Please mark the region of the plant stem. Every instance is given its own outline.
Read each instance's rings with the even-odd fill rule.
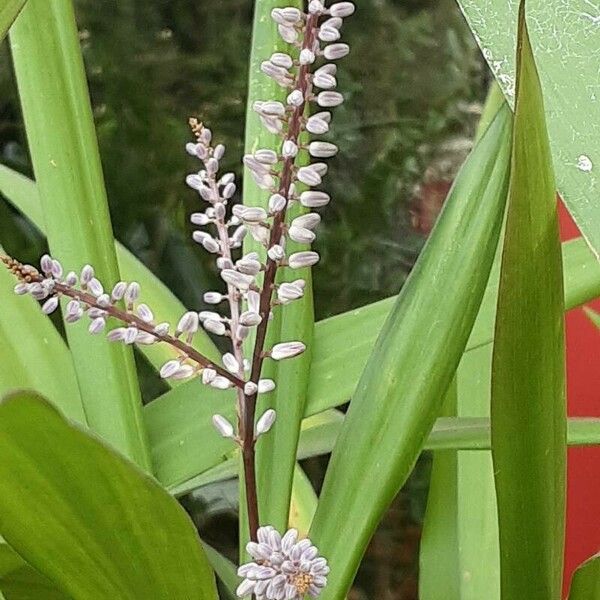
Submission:
[[[251,540],[256,541],[256,535],[259,524],[258,494],[256,488],[256,476],[254,426],[257,398],[257,393],[245,395],[244,402],[243,420],[241,430],[245,484],[250,535]],[[279,264],[267,256],[267,261],[260,298],[259,311],[262,319],[257,327],[255,343],[252,356],[252,367],[250,381],[258,385],[265,356],[264,348],[272,302],[272,296]],[[304,99],[303,103],[294,108],[289,119],[286,139],[298,144],[307,98],[312,94],[312,88],[308,65],[300,65],[294,88],[301,91]],[[294,177],[295,158],[287,157],[283,162],[278,193],[285,197],[288,201],[286,205],[291,201],[289,189]],[[286,208],[275,214],[270,234],[269,247],[279,243],[284,232]],[[309,15],[306,23],[302,49],[313,47],[315,29],[318,19],[317,15]]]
[[[241,379],[215,363],[184,341],[170,334],[159,334],[155,332],[155,324],[151,322],[146,322],[136,315],[112,305],[104,306],[100,305],[96,297],[92,294],[56,281],[52,295],[63,295],[81,302],[88,306],[104,311],[110,316],[126,324],[134,325],[138,329],[154,336],[160,341],[168,344],[182,352],[184,355],[203,367],[213,369],[220,375],[226,378],[238,388],[243,389],[245,382]],[[0,256],[0,260],[22,281],[29,283],[41,282],[46,278],[32,267],[26,266],[8,256]]]

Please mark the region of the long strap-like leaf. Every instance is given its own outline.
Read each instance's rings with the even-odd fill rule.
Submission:
[[[517,54],[517,84],[509,201],[499,289],[492,368],[491,422],[492,426],[492,450],[498,507],[502,600],[560,600],[561,594],[565,517],[566,439],[566,414],[564,350],[564,298],[555,183],[544,114],[544,107],[539,80],[528,35],[523,1],[519,14],[519,30]]]
[[[0,41],[2,41],[14,21],[25,4],[26,0],[0,0]]]
[[[112,282],[119,280],[113,238],[85,75],[71,0],[29,0],[10,31],[11,47],[32,160],[42,202],[50,249],[66,268],[76,270],[88,262],[94,266],[101,281]],[[144,468],[150,469],[150,461],[141,414],[141,401],[132,350],[121,345],[109,345],[102,339],[90,339],[85,322],[66,328],[87,420],[90,426],[113,445]]]

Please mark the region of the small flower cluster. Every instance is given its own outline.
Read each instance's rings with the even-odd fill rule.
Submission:
[[[293,529],[288,530],[283,537],[271,526],[258,528],[257,542],[250,542],[247,546],[247,551],[255,561],[239,566],[238,575],[244,578],[236,592],[240,598],[254,593],[257,600],[297,600],[305,596],[318,597],[327,582],[329,570],[326,559],[319,556],[318,550],[309,539],[298,540],[298,532]]]

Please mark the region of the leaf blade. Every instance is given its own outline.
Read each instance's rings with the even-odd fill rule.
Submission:
[[[519,35],[516,102],[511,167],[511,184],[498,299],[492,367],[491,405],[492,451],[498,509],[501,575],[501,599],[506,600],[524,599],[560,599],[565,523],[566,420],[564,360],[564,295],[554,177],[545,121],[542,94],[527,30],[524,2],[519,13]]]
[[[191,521],[175,501],[153,480],[103,443],[65,421],[55,408],[34,394],[23,392],[8,397],[0,403],[0,506],[0,531],[12,547],[30,564],[75,600],[109,598],[164,598],[181,597],[200,600],[216,600],[214,580]],[[45,510],[39,511],[39,495],[44,496]]]

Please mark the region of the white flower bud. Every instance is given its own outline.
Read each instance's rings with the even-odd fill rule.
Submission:
[[[327,60],[336,60],[344,57],[348,55],[350,50],[349,46],[344,43],[337,43],[328,45],[324,48],[323,53]]]
[[[54,312],[57,308],[59,304],[59,300],[57,296],[52,296],[43,304],[42,309],[43,313],[48,315]]]
[[[232,269],[223,269],[221,272],[221,276],[224,281],[228,283],[241,290],[247,290],[254,282],[254,278],[253,276],[240,273]]]
[[[131,326],[127,328],[126,327],[125,333],[123,338],[123,342],[128,345],[129,345],[133,344],[136,340],[138,334],[138,330],[136,326]]]
[[[222,191],[222,194],[223,198],[227,200],[232,198],[234,195],[236,191],[236,184],[232,182],[230,182],[225,185]]]
[[[155,343],[159,340],[153,335],[147,332],[143,331],[139,331],[136,338],[136,344],[150,345]]]
[[[257,291],[249,290],[247,296],[247,300],[248,308],[250,311],[258,313],[260,309],[260,295]]]
[[[287,97],[287,103],[291,106],[297,107],[302,105],[304,101],[304,96],[301,90],[297,89],[291,92]]]
[[[313,169],[309,166],[305,167],[301,167],[298,171],[297,175],[297,179],[303,183],[309,186],[315,186],[321,184],[322,180],[320,175]]]
[[[99,333],[103,331],[106,325],[106,320],[102,317],[97,317],[91,321],[88,329],[89,333],[94,335]]]
[[[280,194],[276,193],[271,196],[269,200],[269,211],[273,213],[279,212],[283,210],[287,205],[287,201],[285,197]]]
[[[309,144],[309,152],[313,157],[320,158],[328,158],[332,157],[336,155],[338,151],[338,147],[334,144],[328,142],[318,141],[314,141]]]
[[[233,425],[224,417],[218,414],[214,414],[212,418],[212,422],[215,428],[222,437],[226,438],[235,438]]]
[[[323,73],[314,76],[313,81],[314,85],[319,88],[328,90],[336,87],[337,81],[335,77],[329,74]]]
[[[111,298],[108,294],[104,293],[97,298],[97,302],[99,306],[103,307],[107,308],[106,307],[110,306],[111,302]]]
[[[326,163],[324,162],[317,162],[311,164],[311,168],[322,177],[326,175],[328,171],[328,167]]]
[[[320,14],[324,12],[325,8],[323,4],[320,0],[312,0],[309,2],[308,9],[310,14]]]
[[[317,135],[321,135],[329,131],[329,124],[324,119],[313,117],[309,118],[306,124],[306,129],[311,133]]]
[[[253,382],[250,382],[250,381],[245,384],[244,389],[244,394],[248,396],[252,396],[258,392],[258,386]]]
[[[121,341],[125,338],[126,328],[122,327],[121,327],[111,330],[107,335],[107,340],[112,342]]]
[[[154,332],[157,336],[162,337],[168,335],[170,327],[169,323],[164,322],[159,324],[154,328]]]
[[[260,112],[261,114],[273,117],[284,117],[286,112],[286,108],[282,102],[276,101],[267,101],[260,104]]]
[[[194,189],[199,192],[204,188],[204,184],[201,177],[197,174],[191,174],[186,176],[185,182],[190,188]]]
[[[257,326],[262,320],[262,318],[258,312],[249,311],[245,311],[240,315],[239,319],[240,323],[244,326],[249,327]]]
[[[250,207],[242,205],[237,205],[233,207],[233,214],[237,216],[245,222],[252,223],[259,223],[267,219],[267,212],[261,207]]]
[[[125,292],[127,289],[127,283],[122,281],[117,283],[114,287],[112,291],[111,296],[114,301],[120,301],[124,296]]]
[[[307,48],[301,50],[299,57],[299,61],[301,65],[306,65],[314,63],[316,57],[313,51]]]
[[[181,366],[180,360],[170,360],[164,364],[161,368],[159,372],[161,378],[166,379],[171,377],[178,371]]]
[[[247,233],[247,229],[244,225],[237,227],[229,241],[235,246],[239,246],[242,242]],[[221,268],[226,268],[225,266]]]
[[[180,366],[180,367],[171,377],[172,379],[179,380],[187,379],[195,374],[195,370],[194,367],[188,364],[185,364]]]
[[[347,17],[351,15],[355,12],[355,5],[351,2],[339,2],[332,4],[329,8],[329,13],[334,17],[338,17],[343,18]]]
[[[77,284],[78,278],[76,273],[72,271],[70,271],[67,275],[65,279],[65,284],[71,287],[75,286]]]
[[[301,342],[293,341],[295,342],[285,342],[277,344],[272,348],[270,355],[272,359],[277,360],[281,360],[294,357],[304,352],[306,346]]]
[[[211,319],[217,321],[223,320],[220,314],[214,311],[200,311],[198,314],[199,320],[202,322],[206,320],[207,319]]]
[[[213,237],[209,236],[202,239],[201,245],[209,252],[214,254],[220,252],[220,246],[218,242]]]
[[[154,316],[150,308],[145,304],[140,304],[137,308],[137,313],[140,318],[145,322],[149,323],[154,320]]]
[[[270,392],[274,390],[276,386],[275,382],[270,379],[260,379],[258,383],[258,393],[261,394]]]
[[[217,375],[210,383],[210,386],[215,388],[224,390],[229,388],[234,385],[225,377]]]
[[[291,239],[296,242],[305,244],[309,244],[313,242],[316,236],[311,230],[304,228],[291,226],[288,233]]]
[[[267,252],[269,258],[272,260],[277,262],[282,260],[285,256],[285,252],[282,246],[278,244],[274,244]]]
[[[88,283],[87,286],[89,290],[94,296],[99,297],[104,293],[104,289],[100,281],[96,278],[92,278]]]
[[[234,374],[238,373],[240,369],[240,364],[232,353],[227,353],[222,356],[223,364],[227,370]]]
[[[208,304],[218,304],[223,301],[224,297],[221,293],[217,292],[206,292],[203,296],[204,302]]]
[[[224,203],[222,202],[216,202],[214,205],[214,211],[215,217],[219,220],[223,220],[226,214],[226,208]]]
[[[260,262],[254,258],[244,257],[236,262],[236,269],[241,273],[254,276],[260,272],[262,266]]]
[[[217,160],[221,160],[223,157],[225,153],[225,146],[222,144],[218,144],[214,149],[213,153],[213,157]]]
[[[282,154],[284,158],[295,158],[298,153],[298,147],[293,140],[285,140],[282,146]]]
[[[298,268],[309,267],[315,265],[319,260],[319,256],[317,252],[311,251],[303,251],[292,254],[288,259],[288,265],[292,268]]]
[[[255,428],[255,438],[269,431],[274,423],[276,419],[276,412],[272,409],[268,409],[260,418],[257,422]]]
[[[254,154],[254,158],[260,163],[266,165],[272,165],[278,163],[278,156],[276,152],[272,150],[268,149],[259,149]]]
[[[306,191],[301,193],[300,197],[300,201],[303,206],[311,208],[321,207],[327,205],[330,201],[330,197],[327,193],[320,191],[316,191],[312,190],[310,191]],[[299,226],[294,224],[293,226]]]
[[[136,301],[139,297],[140,293],[140,285],[136,282],[132,282],[128,285],[124,295],[125,300],[129,305]]]
[[[40,267],[42,271],[43,272],[47,275],[50,275],[52,273],[52,269],[53,263],[52,258],[47,254],[45,254],[41,257],[40,262]]]
[[[94,277],[95,273],[94,268],[90,265],[85,265],[82,269],[81,273],[80,278],[81,283],[85,285]]]
[[[225,325],[221,321],[211,320],[213,319],[208,319],[203,322],[203,326],[207,331],[216,335],[225,335],[226,331]]]
[[[317,102],[319,106],[326,107],[333,107],[341,105],[343,102],[343,96],[338,92],[329,91],[325,91],[319,93],[317,97]]]
[[[301,11],[297,8],[293,7],[287,7],[280,9],[281,15],[285,21],[295,25],[298,22],[302,19],[302,15]]]
[[[21,296],[21,295],[25,295],[29,293],[29,284],[25,283],[19,283],[15,285],[14,289],[14,293]]]
[[[204,368],[202,371],[202,383],[206,385],[210,384],[211,381],[217,376],[217,372],[214,369],[210,368]]]
[[[289,69],[293,66],[293,60],[288,54],[277,52],[271,55],[270,61],[277,66],[284,68]]]
[[[295,283],[283,283],[278,287],[277,292],[278,299],[285,304],[294,300],[301,298],[304,294],[304,286],[299,284]],[[300,281],[305,282],[302,280],[298,280]]]
[[[176,329],[180,333],[194,333],[198,330],[199,324],[199,314],[193,311],[188,311],[180,319]]]
[[[321,41],[328,42],[334,42],[340,39],[341,35],[338,29],[334,27],[328,26],[324,24],[320,28],[318,33],[318,37]]]

